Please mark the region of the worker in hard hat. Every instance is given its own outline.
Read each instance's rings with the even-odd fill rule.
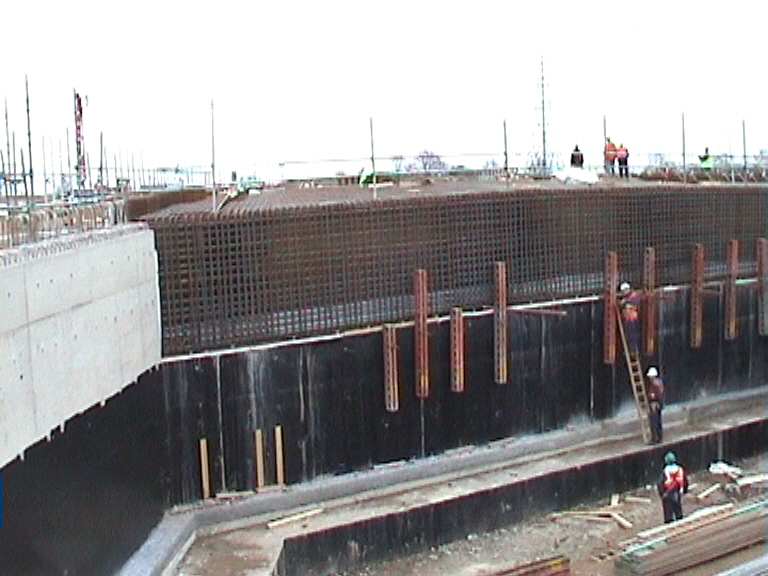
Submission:
[[[662,501],[664,517],[664,522],[668,523],[679,520],[683,518],[682,503],[682,495],[688,492],[688,480],[687,475],[683,467],[678,464],[677,459],[674,453],[670,451],[666,453],[664,458],[665,464],[661,475],[657,484],[657,489]]]
[[[621,143],[618,148],[616,152],[616,157],[618,162],[619,170],[619,177],[629,178],[628,165],[628,159],[629,153],[627,148]]]
[[[571,155],[570,166],[576,168],[583,168],[584,163],[584,159],[583,154],[580,150],[578,145],[576,145]]]
[[[658,369],[654,366],[650,366],[647,371],[647,395],[649,406],[649,420],[651,432],[651,442],[655,444],[660,443],[663,437],[662,422],[662,411],[664,407],[665,393],[664,383],[659,374]]]
[[[640,320],[640,296],[637,292],[633,290],[628,282],[622,282],[619,288],[619,303],[625,336],[630,352],[637,353],[640,348],[641,335]]]
[[[605,144],[604,151],[605,173],[607,175],[615,175],[615,169],[614,169],[617,152],[616,147],[609,137],[608,137]]]

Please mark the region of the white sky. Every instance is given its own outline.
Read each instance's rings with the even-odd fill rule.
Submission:
[[[748,154],[768,148],[764,35],[768,5],[763,1],[698,2],[545,2],[317,1],[263,0],[253,2],[141,1],[6,1],[2,9],[4,51],[0,95],[6,97],[17,146],[27,148],[23,74],[29,75],[35,172],[42,170],[42,139],[53,141],[58,169],[58,142],[69,125],[74,158],[73,87],[88,98],[83,127],[92,167],[98,164],[98,132],[103,131],[109,160],[120,149],[124,161],[143,152],[145,166],[210,165],[210,100],[216,101],[216,170],[223,175],[236,168],[240,173],[285,160],[367,157],[370,153],[368,119],[373,116],[377,156],[408,155],[428,147],[443,155],[503,151],[502,120],[507,119],[510,152],[526,153],[539,142],[539,57],[545,58],[550,146],[566,157],[576,142],[586,152],[588,162],[600,163],[603,114],[607,116],[609,137],[628,146],[632,154],[681,151],[681,111],[685,111],[688,152],[698,153],[707,145],[714,152],[742,154],[741,119],[746,119]]]

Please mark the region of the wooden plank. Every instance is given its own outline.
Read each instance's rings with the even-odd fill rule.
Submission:
[[[716,483],[695,496],[699,501],[703,500],[716,491],[721,487],[721,483]]]
[[[399,411],[399,388],[397,334],[397,328],[392,325],[385,325],[382,330],[383,346],[384,368],[384,393],[385,407],[388,412],[393,413]]]
[[[656,341],[656,296],[655,298],[656,268],[655,251],[653,247],[646,247],[644,255],[644,298],[642,304],[643,351],[646,356],[651,356],[655,353]]]
[[[501,384],[507,382],[508,377],[507,352],[507,271],[505,262],[495,262],[495,296],[494,319],[494,350],[495,382]]]
[[[704,278],[704,247],[702,243],[698,243],[694,246],[692,259],[691,274],[690,311],[690,346],[693,348],[700,348],[702,341],[702,333],[703,309],[701,300]]]
[[[263,489],[265,484],[265,473],[264,454],[263,433],[261,429],[258,429],[254,431],[255,460],[256,472],[256,489],[259,491]]]
[[[737,239],[733,239],[728,242],[727,251],[727,270],[728,276],[725,284],[724,321],[724,336],[725,340],[730,341],[735,340],[737,333],[737,294],[736,283],[738,276],[739,243]]]
[[[450,335],[451,369],[451,390],[456,393],[460,393],[464,391],[464,356],[465,352],[464,337],[464,322],[461,308],[453,307],[450,313]]]
[[[427,320],[428,316],[427,274],[425,269],[417,269],[414,274],[414,308],[415,312],[414,325],[414,339],[416,390],[416,397],[423,399],[429,397],[429,363],[428,330]]]
[[[208,452],[207,439],[202,437],[199,441],[200,462],[202,493],[202,497],[204,501],[210,498],[210,486],[209,471]]]
[[[325,510],[322,508],[316,508],[304,511],[268,522],[266,526],[270,529],[272,529],[294,522],[307,519],[316,515],[320,514]]]
[[[604,335],[603,339],[604,347],[604,363],[611,365],[615,364],[616,358],[616,328],[617,316],[618,260],[616,252],[610,252],[606,255],[604,277]]]
[[[652,502],[650,498],[640,497],[635,496],[631,495],[626,495],[623,500],[628,503],[651,504]]]
[[[611,518],[621,527],[625,529],[632,528],[633,524],[618,512],[611,513]]]
[[[275,427],[275,447],[276,469],[276,484],[279,486],[283,486],[285,481],[284,476],[284,464],[283,441],[282,427],[279,425]]]

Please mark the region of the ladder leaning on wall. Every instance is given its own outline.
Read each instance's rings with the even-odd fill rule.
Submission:
[[[628,346],[620,310],[617,305],[617,312],[616,316],[619,327],[619,331],[629,375],[642,435],[643,440],[647,445],[651,440],[651,435],[649,415],[649,407],[640,357],[639,351],[630,351]]]

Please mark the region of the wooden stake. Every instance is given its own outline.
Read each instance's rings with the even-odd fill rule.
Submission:
[[[210,485],[209,474],[208,455],[207,438],[202,438],[199,440],[200,450],[201,479],[202,487],[202,496],[204,500],[210,499]]]
[[[264,453],[262,429],[257,429],[254,433],[255,456],[256,464],[256,487],[257,491],[261,490],[264,486],[265,482]]]
[[[276,468],[276,484],[282,486],[284,483],[284,464],[282,427],[278,425],[275,428],[275,446]]]

